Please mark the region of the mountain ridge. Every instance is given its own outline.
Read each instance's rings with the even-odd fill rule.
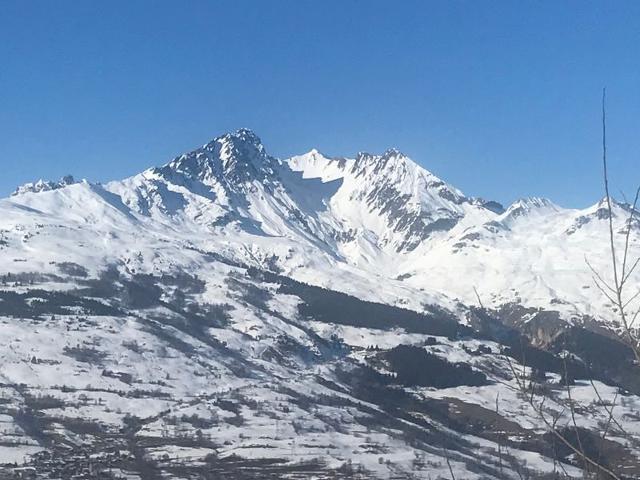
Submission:
[[[117,219],[109,212],[110,223],[99,227],[108,232],[112,223],[122,230],[142,228],[157,232],[183,229],[204,244],[217,244],[242,261],[259,262],[277,258],[273,266],[306,281],[314,277],[325,285],[333,268],[350,271],[366,283],[368,278],[405,279],[391,290],[416,289],[408,297],[397,299],[419,309],[421,292],[427,292],[435,299],[457,298],[467,304],[474,304],[477,289],[492,306],[522,301],[526,307],[557,309],[560,300],[563,318],[595,314],[604,325],[616,323],[605,300],[592,301],[589,270],[583,262],[586,255],[606,272],[605,244],[606,234],[601,201],[588,209],[563,209],[547,199],[533,197],[517,200],[505,209],[496,202],[470,197],[425,169],[395,148],[378,155],[361,152],[355,158],[327,157],[315,150],[283,160],[270,156],[259,137],[249,129],[243,129],[216,137],[201,147],[124,180],[110,182],[91,191],[88,183],[67,182],[76,188],[66,195],[66,182],[18,190],[10,200],[45,212],[51,209],[42,195],[49,195],[77,217],[100,226],[99,214],[79,205],[98,205],[101,199],[123,218]],[[614,201],[615,222],[623,221],[625,205]],[[631,248],[637,248],[639,239],[632,234]],[[390,295],[378,299],[393,302]]]

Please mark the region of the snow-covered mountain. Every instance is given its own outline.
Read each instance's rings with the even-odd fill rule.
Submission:
[[[354,158],[329,158],[316,150],[284,160],[270,156],[259,138],[247,129],[218,137],[200,148],[129,178],[103,185],[66,177],[59,182],[39,182],[20,187],[0,205],[0,465],[23,461],[41,477],[134,478],[428,478],[506,478],[578,477],[582,465],[571,453],[550,446],[547,427],[519,397],[511,367],[539,375],[552,394],[546,407],[563,413],[567,402],[582,401],[578,415],[588,437],[606,420],[593,407],[592,379],[606,398],[624,392],[625,403],[619,407],[627,432],[640,436],[634,420],[640,403],[637,369],[627,348],[616,337],[616,313],[594,286],[585,258],[606,278],[609,274],[608,225],[602,202],[582,210],[561,208],[545,198],[523,198],[505,209],[499,203],[467,196],[393,148],[380,155],[361,153]],[[614,428],[606,444],[608,460],[635,476],[640,470],[639,450]],[[632,254],[640,248],[640,224],[626,225],[629,205],[614,203],[614,227],[621,243],[629,227]],[[22,478],[22,467],[7,465],[0,478]],[[570,373],[576,380],[573,401],[561,385]],[[573,418],[561,413],[558,424],[569,429]],[[628,280],[632,292],[640,285],[637,273]],[[516,350],[526,344],[528,364]]]
[[[392,148],[380,156],[360,152],[355,158],[328,158],[316,150],[281,161],[269,155],[258,137],[248,129],[221,136],[196,150],[130,178],[105,185],[75,182],[70,176],[58,183],[41,181],[18,188],[13,196],[0,202],[6,246],[3,267],[8,271],[29,253],[25,268],[47,269],[47,264],[66,256],[95,271],[110,262],[136,262],[136,271],[161,271],[176,262],[184,245],[220,252],[242,263],[276,270],[309,283],[333,287],[364,298],[420,309],[423,303],[438,303],[452,308],[456,302],[476,304],[478,291],[484,304],[495,307],[514,302],[526,307],[558,310],[566,320],[587,316],[611,326],[616,320],[609,303],[595,291],[585,257],[604,276],[609,275],[608,226],[601,202],[583,210],[562,208],[543,198],[520,199],[505,210],[497,203],[467,196]],[[623,242],[628,205],[615,204],[616,231]],[[638,225],[632,225],[631,250],[638,251],[640,239]],[[24,241],[41,231],[45,236]],[[637,275],[632,278],[634,284],[640,283]]]

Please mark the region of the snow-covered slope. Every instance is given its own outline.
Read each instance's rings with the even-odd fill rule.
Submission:
[[[499,204],[466,196],[394,149],[377,156],[361,152],[354,158],[328,158],[315,150],[283,161],[269,155],[258,137],[248,129],[221,136],[161,167],[152,168],[133,177],[102,186],[68,180],[56,184],[43,182],[19,188],[13,196],[0,202],[6,246],[1,267],[10,271],[24,256],[30,258],[23,268],[42,267],[61,256],[80,259],[91,268],[136,256],[140,270],[162,270],[164,264],[180,263],[183,246],[220,252],[243,263],[273,269],[302,280],[347,291],[362,298],[403,304],[419,310],[424,303],[439,303],[452,308],[457,300],[474,305],[477,289],[485,305],[496,307],[513,301],[527,307],[559,310],[565,319],[588,315],[605,324],[616,321],[605,298],[596,293],[585,257],[604,276],[609,275],[608,228],[601,203],[583,210],[564,209],[543,198],[520,199],[504,211]],[[616,204],[615,228],[621,242],[624,238],[626,205]],[[632,225],[631,250],[638,253],[640,228]],[[39,232],[46,234],[42,241],[32,237]],[[637,273],[629,284],[639,285]]]
[[[480,203],[464,196],[461,192],[420,167],[400,152],[392,149],[381,155],[361,153],[354,159],[328,159],[315,150],[304,155],[291,158],[288,163],[292,170],[302,172],[304,178],[319,178],[325,183],[329,181],[341,182],[328,203],[328,216],[337,221],[343,231],[353,232],[351,243],[370,243],[388,253],[404,253],[412,250],[428,239],[435,238],[459,225],[478,223],[492,218],[494,214]],[[356,261],[364,254],[357,252],[351,260]],[[370,262],[376,259],[367,258]]]
[[[361,152],[354,158],[328,158],[316,150],[288,159],[273,158],[253,131],[241,130],[216,138],[200,148],[129,178],[103,185],[71,179],[25,185],[0,203],[0,440],[0,464],[26,459],[43,472],[69,478],[98,464],[127,478],[204,478],[201,472],[218,472],[212,478],[251,478],[256,471],[278,478],[400,478],[448,477],[450,463],[459,478],[520,478],[528,460],[527,475],[554,475],[559,464],[568,477],[579,475],[579,463],[567,453],[549,452],[545,429],[533,411],[519,402],[510,362],[518,362],[513,341],[533,323],[535,342],[547,348],[548,386],[553,393],[548,407],[561,412],[566,406],[558,353],[570,350],[577,371],[591,353],[570,342],[583,332],[570,325],[597,324],[616,330],[616,315],[594,286],[585,258],[605,277],[609,276],[608,227],[603,202],[582,210],[562,208],[543,198],[524,198],[505,209],[496,202],[467,196],[394,149],[377,156]],[[622,344],[600,331],[589,343],[616,353],[590,364],[602,393],[617,397],[618,387],[630,390],[620,414],[632,418],[640,403],[632,362]],[[574,393],[583,406],[579,420],[594,432],[602,420],[592,408],[594,400],[587,377],[580,376]],[[608,450],[623,467],[637,473],[637,452],[614,430]],[[619,242],[624,242],[629,206],[614,203],[614,227]],[[640,225],[633,223],[630,238],[632,255],[640,248]],[[73,450],[70,472],[55,460]],[[637,272],[627,284],[633,292],[640,284]],[[500,397],[505,412],[493,412]],[[626,428],[640,436],[632,421]],[[477,310],[478,296],[487,309]]]
[[[563,209],[544,199],[532,198],[517,201],[494,220],[471,227],[451,237],[434,247],[425,247],[401,267],[407,283],[411,285],[446,291],[468,303],[475,301],[474,287],[485,304],[496,306],[514,302],[525,306],[559,311],[566,320],[589,316],[612,326],[616,325],[615,309],[594,285],[588,261],[600,275],[609,280],[612,274],[607,220],[602,202],[583,210]],[[615,203],[614,208],[614,225],[619,252],[622,251],[629,215],[629,206]],[[630,255],[637,256],[640,251],[640,229],[634,223],[630,237]],[[629,292],[634,295],[640,280],[636,272],[630,279]]]

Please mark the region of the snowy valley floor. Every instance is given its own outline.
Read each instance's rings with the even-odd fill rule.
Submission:
[[[1,479],[33,478],[224,479],[300,478],[462,479],[581,478],[582,462],[554,437],[518,388],[512,369],[537,378],[535,399],[545,398],[545,411],[559,413],[558,429],[571,437],[573,423],[568,406],[574,401],[580,436],[590,454],[627,478],[640,476],[640,388],[637,371],[621,349],[620,359],[596,354],[613,340],[592,333],[593,359],[571,343],[577,334],[566,333],[563,343],[536,350],[517,331],[492,317],[498,313],[476,310],[467,326],[445,311],[416,312],[368,302],[264,272],[211,261],[212,280],[204,282],[194,275],[124,275],[111,268],[94,278],[66,264],[59,275],[27,275],[8,277],[0,290],[0,467]],[[599,441],[608,419],[601,404],[613,405],[619,425],[610,425],[605,441]],[[559,351],[572,351],[568,361],[561,361]],[[568,391],[564,382],[569,375],[573,384]]]

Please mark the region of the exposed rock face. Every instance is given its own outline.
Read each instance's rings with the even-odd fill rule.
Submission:
[[[33,183],[27,183],[16,188],[15,192],[11,195],[20,195],[26,193],[35,193],[54,190],[78,183],[72,175],[66,175],[56,182],[52,181],[46,181],[41,179]]]

